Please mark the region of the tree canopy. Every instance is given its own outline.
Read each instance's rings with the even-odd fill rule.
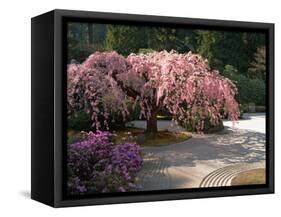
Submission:
[[[238,119],[239,115],[239,106],[235,99],[236,89],[235,85],[228,79],[222,76],[215,70],[210,69],[207,60],[196,54],[189,53],[181,54],[174,52],[161,51],[145,54],[131,54],[126,58],[116,52],[96,52],[91,55],[81,64],[70,64],[68,67],[68,100],[70,109],[86,109],[90,114],[93,122],[93,126],[99,129],[102,124],[108,126],[109,117],[112,112],[120,112],[125,120],[129,114],[127,101],[132,101],[134,105],[138,104],[141,108],[140,115],[147,119],[147,132],[157,132],[157,119],[156,115],[161,108],[165,108],[175,117],[179,120],[194,116],[199,114],[201,119],[197,124],[196,128],[200,131],[204,124],[204,119],[208,117],[212,123],[217,124],[222,117],[221,109],[233,121]]]
[[[149,53],[160,52],[164,50],[170,53],[173,49],[179,54],[185,54],[189,52],[197,53],[204,59],[208,59],[210,69],[217,69],[221,75],[232,80],[238,89],[236,99],[239,104],[245,104],[254,103],[257,105],[265,105],[266,56],[265,34],[254,32],[232,31],[220,31],[203,29],[183,28],[156,26],[126,25],[94,23],[75,23],[68,23],[68,63],[79,63],[76,67],[81,67],[90,55],[96,52],[107,52],[115,51],[126,59],[126,65],[134,54],[139,58],[149,55]],[[257,89],[258,97],[251,89]]]

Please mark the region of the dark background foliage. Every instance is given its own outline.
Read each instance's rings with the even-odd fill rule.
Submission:
[[[68,23],[68,62],[82,62],[92,53],[96,51],[107,51],[114,50],[125,56],[131,53],[144,53],[165,50],[169,51],[174,50],[180,53],[185,53],[191,51],[194,53],[198,53],[208,60],[211,67],[219,70],[222,75],[232,80],[236,85],[238,89],[237,101],[241,104],[242,111],[247,111],[249,106],[253,105],[261,107],[265,107],[265,100],[266,88],[265,84],[266,74],[266,58],[265,35],[261,33],[245,32],[215,31],[192,29],[170,28],[139,26],[111,25],[93,23]],[[75,116],[74,120],[70,120],[71,125],[76,126],[80,118],[83,120],[87,117],[82,113]],[[132,119],[137,119],[138,115],[138,111],[132,111]],[[111,124],[119,126],[124,124],[121,118],[119,123],[113,123]],[[78,124],[79,128],[85,127]],[[85,122],[89,126],[89,122]],[[163,114],[168,116],[170,114]]]

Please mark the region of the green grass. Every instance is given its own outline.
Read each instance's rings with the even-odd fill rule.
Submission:
[[[156,146],[173,144],[176,143],[184,141],[191,138],[191,133],[179,132],[176,133],[174,132],[161,131],[155,134],[153,134],[147,135],[146,138],[145,142],[139,145],[147,146],[145,145],[152,145]]]
[[[231,184],[232,185],[247,185],[260,184],[264,184],[266,183],[265,178],[265,170],[264,168],[260,168],[258,169],[254,169],[247,171],[239,173],[237,176],[232,179]]]
[[[172,116],[162,115],[157,115],[157,120],[172,120]]]
[[[76,130],[68,129],[67,132],[67,143],[70,144],[74,143],[85,138],[86,134],[86,133]]]
[[[132,128],[128,128],[124,130],[120,130],[115,132],[116,136],[116,142],[119,143],[123,141],[129,140],[137,142],[139,145],[144,146],[158,146],[171,144],[180,142],[188,139],[191,138],[191,134],[187,132],[172,132],[165,130],[167,131],[159,131],[156,133],[145,133],[145,131],[141,129]]]
[[[190,138],[191,138],[191,133],[185,132],[171,132],[166,130],[164,131],[158,131],[157,133],[153,133],[147,134],[143,129],[133,128],[124,128],[126,129],[118,130],[113,132],[114,136],[114,142],[117,143],[121,143],[126,141],[131,142],[135,142],[142,146],[156,146],[167,145],[176,143],[181,142]],[[83,139],[83,133],[76,131],[72,130],[68,130],[68,143],[72,143],[80,140]]]

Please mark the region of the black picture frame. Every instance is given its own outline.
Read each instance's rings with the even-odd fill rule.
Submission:
[[[274,24],[270,23],[263,23],[232,21],[154,16],[95,12],[62,10],[54,10],[33,18],[31,22],[31,40],[32,62],[31,66],[32,74],[32,103],[31,107],[32,119],[31,170],[32,174],[31,181],[31,198],[54,207],[60,207],[120,203],[199,198],[245,195],[274,193]],[[267,83],[266,138],[266,185],[219,187],[143,192],[107,194],[78,198],[74,197],[70,198],[65,196],[64,192],[65,170],[64,166],[65,158],[65,124],[66,118],[65,105],[66,65],[66,27],[65,22],[74,20],[77,21],[94,21],[140,25],[183,26],[219,30],[237,30],[263,32],[266,34],[267,51]]]

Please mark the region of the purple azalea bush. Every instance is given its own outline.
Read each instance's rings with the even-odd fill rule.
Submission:
[[[143,159],[142,160],[140,149],[138,145],[134,143],[130,143],[126,142],[122,144],[114,144],[112,141],[112,133],[97,131],[96,133],[90,132],[85,139],[76,143],[68,145],[67,171],[68,175],[68,193],[72,195],[106,192],[124,192],[133,190],[138,186],[134,185],[136,176],[142,167]]]

